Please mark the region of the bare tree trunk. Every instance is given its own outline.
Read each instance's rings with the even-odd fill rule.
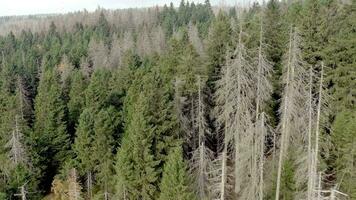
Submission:
[[[275,199],[278,200],[279,200],[280,186],[281,177],[283,161],[284,154],[285,148],[286,139],[285,136],[287,130],[288,132],[286,125],[287,127],[287,123],[286,119],[283,119],[282,126],[282,133],[280,147],[280,152],[278,164],[277,181],[276,191],[276,195]],[[285,115],[287,112],[288,95],[285,100],[285,104],[284,109]],[[288,79],[287,85],[289,81],[289,66],[288,68]]]
[[[241,75],[242,55],[241,49],[242,41],[242,20],[240,23],[240,30],[238,44],[238,58],[237,63],[238,61],[237,68],[238,66],[237,73],[237,95],[236,99],[237,103],[237,107],[236,109],[237,113],[240,113],[240,109],[241,105],[240,106],[241,96]],[[237,184],[240,177],[238,177],[239,173],[238,174],[239,169],[238,166],[240,161],[239,160],[239,155],[240,157],[239,150],[239,142],[240,144],[239,138],[241,127],[239,126],[240,118],[240,114],[237,114],[235,120],[237,121],[236,126],[236,133],[234,134],[235,150],[235,192],[238,193],[241,189],[239,184]]]
[[[253,167],[255,170],[252,175],[256,181],[252,184],[256,186],[254,193],[256,193],[255,199],[263,200],[263,191],[264,179],[263,175],[264,161],[264,152],[265,132],[267,131],[266,117],[264,112],[261,112],[261,108],[271,96],[272,91],[272,87],[270,83],[269,77],[271,73],[273,65],[265,58],[263,50],[264,47],[263,42],[263,25],[262,14],[261,12],[260,21],[260,33],[258,54],[257,87],[256,93],[255,124],[255,128],[253,140],[254,144],[254,148],[253,157],[255,167]]]
[[[220,195],[220,200],[225,200],[226,197],[225,192],[226,185],[227,179],[227,147],[229,142],[227,138],[228,134],[228,128],[229,130],[228,123],[229,117],[226,111],[224,114],[225,120],[224,118],[225,123],[224,132],[224,136],[223,145],[224,145],[223,149],[221,163],[222,161],[221,170],[221,176]],[[229,82],[229,68],[226,68],[227,71],[224,78],[225,78],[225,86],[226,88]],[[226,101],[225,99],[225,108],[226,106]],[[224,90],[227,91],[227,89]]]
[[[90,170],[88,173],[87,171],[87,195],[89,200],[92,199],[92,174]]]
[[[333,190],[332,188],[330,196],[330,200],[336,200],[336,196],[334,188]]]
[[[314,156],[315,166],[316,166],[317,166],[318,162],[319,146],[319,132],[321,109],[322,96],[323,86],[323,70],[324,64],[322,63],[320,75],[319,95],[318,100],[317,112],[316,127],[315,144],[315,158]],[[316,167],[315,168],[315,173],[317,173],[317,167]]]
[[[318,190],[317,195],[317,200],[321,200],[321,180],[322,178],[321,173],[320,171],[318,178],[318,188],[317,192]]]
[[[278,165],[277,179],[276,192],[275,200],[279,200],[280,191],[281,179],[283,160],[284,154],[286,150],[286,145],[284,144],[288,141],[286,141],[287,127],[287,118],[288,117],[284,116],[282,120],[281,136],[280,151]],[[290,74],[291,69],[291,64],[292,44],[292,34],[290,34],[289,48],[288,53],[287,75],[286,89],[287,88],[289,88],[290,81],[291,79]],[[284,115],[289,115],[288,114],[288,103],[289,99],[288,94],[285,98],[284,106],[283,111]]]
[[[312,200],[312,198],[314,187],[314,175],[313,177],[314,172],[313,168],[312,143],[312,117],[313,113],[312,98],[312,88],[313,84],[312,71],[312,67],[310,67],[310,72],[309,77],[310,75],[309,84],[309,100],[308,105],[309,103],[308,128],[308,150],[307,148],[308,154],[308,181],[307,198],[308,200]]]
[[[260,104],[260,95],[259,97],[261,86],[261,79],[263,75],[262,72],[262,23],[261,21],[260,30],[259,50],[258,61],[257,84],[257,88],[256,107],[255,119],[256,127],[259,118]],[[263,159],[264,155],[263,149],[260,150],[263,152],[260,154],[259,165],[259,171],[260,169],[259,176],[259,192],[255,191],[258,195],[260,200],[264,199],[263,198],[263,171],[261,175],[261,170],[263,170],[263,162],[261,159]],[[257,165],[257,160],[255,155],[257,154],[258,136],[258,132],[256,131],[254,133],[254,153],[253,151],[254,159],[254,164]],[[258,172],[257,171],[257,167],[255,167],[256,171],[252,173],[254,177],[257,176]],[[263,123],[263,119],[261,122],[261,126],[265,125],[264,124]],[[260,141],[262,143],[264,143],[264,140]],[[264,127],[260,127],[262,131],[263,128]],[[264,148],[263,147],[262,145],[260,148]],[[259,136],[262,137],[263,139],[263,136]],[[256,128],[254,129],[257,130]]]
[[[205,154],[205,150],[204,131],[202,125],[204,118],[202,108],[201,88],[201,79],[199,75],[198,78],[198,122],[197,120],[198,126],[198,143],[199,141],[198,147],[200,156],[199,157],[199,183],[200,185],[199,190],[199,194],[200,198],[204,198],[206,197],[205,190],[205,185],[206,187],[205,180]]]
[[[26,200],[26,191],[24,186],[21,186],[21,198],[22,200]]]
[[[259,190],[259,194],[260,200],[263,200],[263,196],[264,178],[263,174],[264,172],[264,148],[265,136],[263,131],[262,134],[260,136],[261,139],[260,144],[261,145],[260,150],[260,158],[259,162],[260,162],[259,168],[260,174]],[[264,113],[262,113],[261,126],[261,130],[263,130],[265,121],[265,117]]]
[[[26,200],[27,199],[26,196],[27,192],[25,186],[26,185],[22,185],[20,188],[19,186],[20,190],[20,194],[16,194],[13,196],[20,196],[21,198],[21,200]]]
[[[227,165],[226,167],[227,161],[227,141],[225,141],[224,144],[224,146],[222,154],[222,159],[221,180],[220,196],[220,200],[225,200],[226,196],[225,194],[225,190],[227,178]]]
[[[79,183],[77,182],[77,178],[76,169],[74,168],[72,169],[71,169],[67,179],[68,189],[67,196],[68,194],[68,200],[80,200],[81,198],[81,187]]]
[[[198,190],[199,198],[204,199],[208,198],[208,194],[207,189],[209,185],[208,174],[208,166],[211,161],[211,153],[205,145],[206,133],[208,133],[207,126],[205,119],[205,111],[203,95],[202,90],[202,81],[200,76],[197,77],[198,95],[197,110],[196,117],[192,120],[196,119],[196,123],[198,135],[198,146],[194,153],[193,158],[192,158],[196,176],[197,176]]]
[[[191,127],[192,129],[195,129],[195,112],[194,98],[191,98],[191,108],[190,112],[191,118]],[[193,139],[192,144],[193,142],[192,147],[194,149],[196,149],[197,145],[196,146],[197,141],[196,143],[196,137],[192,137]],[[193,131],[193,135],[194,133],[195,130]]]

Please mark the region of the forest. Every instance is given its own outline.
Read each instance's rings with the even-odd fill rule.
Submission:
[[[171,3],[161,7],[110,10],[99,8],[94,12],[80,11],[66,14],[0,18],[0,200],[240,200],[356,200],[356,0],[271,0],[261,3],[253,2],[244,6],[214,6],[207,0],[203,3],[192,3],[182,0],[178,8]]]

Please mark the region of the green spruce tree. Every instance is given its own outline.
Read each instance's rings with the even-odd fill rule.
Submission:
[[[168,155],[168,159],[164,167],[163,176],[160,186],[160,192],[159,200],[193,200],[197,198],[195,196],[191,186],[192,181],[189,176],[187,172],[187,165],[183,158],[183,153],[181,147],[174,147]]]
[[[113,167],[113,163],[114,139],[114,135],[117,128],[118,119],[118,115],[113,107],[107,109],[103,109],[95,116],[94,129],[94,135],[93,139],[92,150],[93,154],[91,156],[94,160],[96,175],[96,180],[104,196],[106,196],[112,193],[112,186]]]
[[[124,136],[122,140],[122,146],[118,151],[116,163],[116,170],[117,174],[116,179],[117,199],[128,199],[132,200],[139,199],[144,199],[148,200],[157,198],[157,183],[159,171],[158,171],[157,167],[159,163],[155,158],[153,150],[154,128],[152,124],[150,124],[149,107],[150,105],[146,96],[145,97],[142,93],[137,95],[137,101],[127,109],[129,114]]]
[[[32,135],[32,140],[36,143],[33,147],[37,156],[34,159],[34,165],[38,171],[38,178],[41,182],[41,189],[48,190],[52,179],[69,155],[69,146],[70,148],[69,136],[66,130],[66,123],[64,119],[65,115],[64,116],[65,108],[64,103],[62,99],[58,73],[53,68],[42,72],[37,95],[35,101],[35,118],[34,131]]]

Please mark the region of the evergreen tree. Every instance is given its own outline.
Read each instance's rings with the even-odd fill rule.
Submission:
[[[7,198],[12,198],[17,193],[19,188],[25,185],[29,190],[34,191],[37,183],[34,176],[34,172],[31,167],[31,162],[32,152],[29,145],[30,141],[29,134],[30,136],[31,131],[23,117],[18,90],[15,96],[8,93],[3,92],[4,97],[1,98],[2,105],[0,121],[1,126],[0,131],[0,162],[3,164],[0,168],[0,173],[3,178],[0,178],[0,182],[3,181],[0,187],[0,191],[6,193]]]
[[[235,199],[355,199],[355,91],[356,0],[324,0],[284,1],[270,0],[265,3],[253,3],[249,8],[226,6],[213,10],[209,0],[199,3],[182,0],[178,8],[172,3],[161,8],[112,10],[99,9],[92,13],[85,11],[47,17],[1,17],[0,23],[0,199],[40,199],[45,195],[45,199]],[[289,27],[296,27],[298,34],[292,33],[288,44]],[[192,161],[187,167],[184,159]],[[271,99],[271,82],[273,87]]]
[[[207,63],[209,67],[209,75],[212,76],[217,75],[221,67],[225,62],[226,55],[225,55],[227,50],[231,47],[231,39],[232,31],[230,25],[229,18],[221,11],[220,11],[217,16],[212,23],[211,28],[210,26],[207,45],[207,53],[208,59]]]
[[[69,100],[67,105],[68,109],[68,118],[69,128],[73,129],[78,122],[79,117],[81,114],[84,108],[85,104],[85,90],[87,86],[87,81],[81,71],[77,70],[74,70],[71,75],[71,83],[69,93]]]
[[[336,159],[334,164],[336,169],[337,175],[337,181],[336,183],[340,185],[340,190],[348,195],[352,199],[356,197],[356,187],[355,182],[356,178],[355,174],[356,170],[355,164],[356,150],[355,132],[354,131],[356,127],[354,122],[356,117],[354,112],[350,110],[345,110],[338,114],[332,127],[333,133],[332,139],[336,146],[335,147],[336,152],[334,152]]]
[[[122,142],[122,146],[118,151],[116,163],[117,197],[119,199],[155,199],[157,196],[157,189],[158,171],[157,167],[159,163],[154,156],[152,146],[154,135],[154,128],[150,123],[150,116],[148,115],[149,105],[147,98],[143,94],[139,94],[136,101],[129,109],[130,116],[128,116],[128,122]]]
[[[322,28],[323,18],[323,13],[321,9],[321,1],[315,0],[309,0],[305,2],[305,9],[303,9],[303,18],[301,24],[301,36],[303,39],[303,43],[302,47],[303,53],[303,57],[305,61],[314,66],[322,59],[322,49],[325,44],[324,43],[325,39],[323,38],[323,34]]]
[[[83,176],[84,174],[86,177],[86,187],[87,197],[90,198],[92,197],[93,178],[94,166],[95,168],[94,159],[92,156],[92,150],[94,134],[94,112],[90,109],[85,109],[80,116],[78,126],[76,129],[76,137],[73,146],[74,153],[76,154],[76,161],[78,162],[78,166],[79,174]]]
[[[86,108],[91,108],[95,112],[97,112],[102,108],[107,106],[107,102],[109,94],[109,82],[111,75],[109,71],[104,69],[97,69],[99,70],[95,70],[90,80],[90,82],[85,92],[85,104]]]
[[[273,113],[271,120],[273,125],[276,126],[279,119],[278,114],[279,102],[278,102],[281,97],[282,93],[281,78],[283,69],[282,64],[282,58],[285,51],[286,36],[288,32],[283,20],[282,11],[280,3],[276,0],[268,1],[262,17],[264,21],[264,42],[268,48],[266,48],[266,59],[272,63],[273,67],[273,74],[271,79],[273,87],[273,91],[272,95],[273,101],[271,101],[271,106]]]
[[[308,126],[304,126],[308,123],[308,116],[305,112],[309,110],[304,106],[308,105],[308,94],[306,76],[308,78],[300,50],[300,38],[296,29],[292,28],[290,33],[290,37],[288,51],[286,55],[284,75],[284,91],[280,109],[281,118],[280,125],[280,145],[276,186],[276,200],[280,198],[286,198],[285,194],[281,194],[285,191],[281,190],[281,185],[287,185],[291,184],[296,180],[289,178],[292,172],[295,177],[293,178],[300,180],[299,182],[301,183],[305,182],[308,177],[304,169],[307,169],[307,151],[305,151],[306,144],[304,138],[306,137]],[[296,193],[287,194],[297,198]],[[293,173],[293,171],[301,171],[301,173]],[[282,181],[293,181],[290,183]],[[303,163],[298,166],[298,162]],[[283,177],[287,177],[287,179],[282,179]],[[299,152],[297,156],[295,152]],[[288,169],[289,171],[283,170]],[[287,165],[288,167],[283,167]],[[292,190],[291,192],[296,192]]]
[[[340,191],[348,194],[351,199],[356,197],[356,188],[354,172],[356,165],[351,163],[355,161],[355,127],[354,119],[355,117],[355,89],[356,83],[355,78],[355,65],[356,61],[354,57],[356,50],[355,46],[356,34],[354,30],[356,5],[356,1],[351,1],[343,6],[333,5],[337,15],[333,15],[336,19],[330,19],[332,36],[330,36],[329,43],[324,50],[326,53],[326,64],[331,67],[327,75],[326,79],[332,99],[330,107],[331,111],[332,133],[331,140],[334,147],[331,152],[331,154],[326,161],[332,170],[328,173],[335,173],[336,177],[334,184],[340,185]]]
[[[61,167],[65,160],[69,155],[69,137],[66,131],[66,123],[64,120],[64,111],[65,109],[61,94],[61,90],[58,73],[53,69],[42,72],[37,95],[35,101],[35,118],[34,131],[32,135],[32,139],[35,143],[34,148],[36,155],[34,159],[34,165],[38,171],[38,177],[41,182],[41,189],[47,190],[53,176],[57,173],[59,168]]]
[[[282,57],[284,50],[284,38],[285,32],[282,19],[282,15],[280,6],[279,1],[273,0],[268,1],[266,6],[265,13],[263,17],[265,24],[265,43],[270,47],[266,49],[267,59],[274,63],[274,69],[277,70],[277,74],[281,75],[282,71],[281,65]]]
[[[191,187],[191,181],[187,172],[187,166],[183,158],[183,153],[181,147],[177,147],[172,149],[168,156],[168,159],[164,167],[163,176],[160,186],[160,192],[159,200],[192,200],[196,199]]]
[[[118,121],[117,118],[117,114],[114,109],[115,108],[109,107],[111,108],[101,110],[95,117],[94,128],[94,134],[92,147],[91,151],[93,152],[92,157],[94,161],[94,167],[96,172],[96,177],[97,183],[101,188],[101,189],[106,197],[111,191],[111,184],[113,172],[113,158],[114,140],[114,136]]]

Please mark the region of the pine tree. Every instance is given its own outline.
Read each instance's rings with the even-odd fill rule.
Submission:
[[[104,69],[97,69],[99,70],[95,70],[90,80],[90,82],[85,92],[85,107],[93,109],[94,112],[97,112],[102,108],[107,106],[107,102],[109,94],[109,82],[111,75],[109,71]]]
[[[157,165],[160,163],[155,159],[153,149],[154,128],[150,123],[150,116],[148,115],[149,107],[148,109],[149,104],[146,97],[142,94],[139,94],[136,101],[129,109],[130,116],[128,116],[128,122],[122,142],[122,146],[118,151],[116,163],[117,197],[119,199],[155,199],[157,195],[157,187],[156,187],[158,176]]]
[[[78,126],[76,129],[76,137],[73,146],[74,153],[76,154],[76,160],[78,163],[80,175],[86,175],[86,186],[87,198],[92,199],[93,175],[95,165],[94,163],[94,159],[91,154],[92,150],[94,135],[94,121],[95,117],[93,111],[90,109],[85,109],[80,116]]]
[[[325,41],[324,36],[327,32],[326,30],[322,30],[322,26],[323,20],[322,18],[324,13],[321,8],[321,2],[317,0],[309,0],[305,2],[305,8],[302,10],[304,11],[302,15],[303,17],[301,24],[301,29],[300,33],[303,40],[303,45],[301,46],[303,51],[303,57],[306,62],[314,66],[322,59],[322,49],[324,45],[325,45],[323,41]]]
[[[183,158],[182,151],[181,147],[177,147],[172,149],[168,156],[168,159],[164,167],[163,173],[163,177],[160,185],[160,189],[161,193],[160,192],[159,200],[192,200],[196,199],[191,187],[191,181],[187,172],[187,166]]]
[[[281,75],[282,70],[281,65],[282,58],[283,54],[283,46],[284,42],[283,37],[283,27],[282,16],[280,5],[278,1],[274,0],[270,0],[267,4],[264,16],[263,16],[265,20],[265,44],[271,48],[266,49],[267,59],[274,63],[274,70],[275,68],[277,74]]]
[[[74,70],[71,75],[71,83],[69,93],[69,100],[67,105],[68,109],[68,118],[69,127],[73,127],[74,128],[78,123],[79,118],[84,108],[85,104],[85,90],[87,86],[87,81],[84,76],[82,72],[78,70]]]
[[[264,20],[264,37],[263,42],[269,47],[265,49],[266,57],[267,60],[270,61],[273,66],[273,73],[271,78],[273,89],[271,107],[274,114],[270,116],[272,122],[275,127],[279,120],[278,113],[279,103],[279,99],[281,99],[283,89],[281,84],[281,78],[283,69],[282,64],[283,52],[284,54],[285,50],[284,44],[286,43],[286,35],[287,35],[283,19],[282,11],[281,6],[279,2],[275,0],[268,1],[264,12],[262,17]]]
[[[5,110],[0,118],[1,124],[0,133],[0,161],[2,165],[0,172],[4,178],[4,182],[0,189],[0,190],[6,190],[9,199],[17,192],[19,187],[23,186],[24,184],[28,184],[28,188],[33,191],[36,187],[36,181],[35,181],[31,163],[32,152],[28,145],[30,141],[29,135],[31,131],[27,125],[25,120],[21,117],[20,104],[17,96],[9,95],[7,104]]]
[[[39,178],[42,184],[42,188],[45,189],[48,187],[48,183],[63,163],[68,156],[69,151],[69,137],[66,131],[66,123],[64,120],[64,109],[65,109],[61,94],[61,88],[59,82],[59,77],[56,71],[53,69],[42,72],[42,77],[41,77],[38,89],[38,93],[35,100],[35,116],[34,133],[32,134],[32,138],[36,144],[33,148],[36,153],[36,157],[34,163],[38,171]]]
[[[211,28],[210,26],[207,44],[207,51],[209,71],[209,75],[213,75],[218,73],[222,65],[224,65],[226,56],[226,52],[231,45],[230,39],[231,37],[232,31],[230,25],[229,19],[228,18],[223,12],[219,12],[218,16],[215,19],[212,23]]]
[[[348,194],[351,199],[356,197],[356,188],[354,172],[355,166],[355,138],[355,123],[353,122],[355,118],[355,90],[354,90],[356,83],[354,78],[355,74],[354,65],[355,67],[355,61],[354,57],[356,50],[354,45],[356,33],[352,29],[355,19],[356,1],[351,1],[340,7],[336,7],[337,15],[332,27],[334,35],[330,37],[329,45],[324,49],[326,53],[326,65],[333,67],[327,75],[326,80],[329,87],[329,92],[332,98],[330,105],[332,116],[332,133],[331,140],[334,147],[331,152],[328,162],[335,170],[330,173],[336,173],[335,184],[340,186],[340,191]]]
[[[355,182],[356,178],[355,173],[355,160],[356,150],[355,152],[356,143],[354,135],[355,125],[356,124],[352,122],[356,119],[355,113],[349,110],[345,110],[338,114],[332,127],[333,133],[332,140],[336,144],[335,149],[338,150],[334,153],[337,157],[335,161],[335,165],[337,174],[337,184],[340,184],[340,190],[348,194],[351,199],[356,197],[356,189]]]
[[[111,191],[110,185],[112,180],[113,170],[113,158],[114,140],[114,136],[118,121],[117,118],[117,114],[112,106],[107,109],[103,109],[95,115],[94,130],[94,135],[93,139],[92,150],[93,154],[91,155],[94,161],[94,168],[95,166],[97,184],[102,188],[100,189],[104,192],[105,199]]]

